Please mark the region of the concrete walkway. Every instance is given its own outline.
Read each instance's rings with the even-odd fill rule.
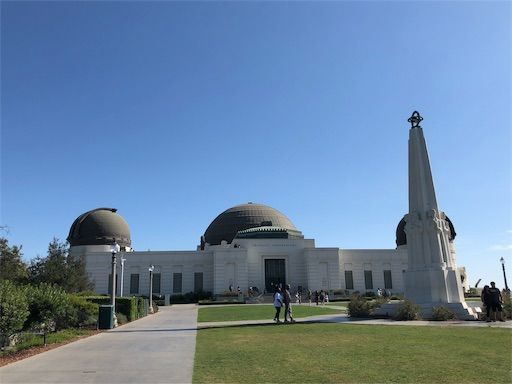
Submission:
[[[512,320],[508,320],[504,322],[495,322],[489,323],[481,321],[464,321],[460,320],[446,321],[427,321],[423,320],[405,321],[397,321],[389,319],[351,319],[345,314],[328,314],[296,319],[296,324],[305,323],[339,323],[355,325],[378,325],[401,326],[440,326],[444,327],[448,326],[463,327],[490,327],[507,328],[512,329]],[[277,325],[271,320],[244,320],[242,321],[212,322],[204,322],[198,323],[198,329],[241,326],[256,325],[268,325],[272,324]],[[278,326],[287,326],[282,321]]]
[[[195,350],[197,315],[197,306],[192,304],[167,307],[161,307],[159,312],[155,314],[106,332],[75,342],[0,368],[0,384],[15,383],[191,383]]]

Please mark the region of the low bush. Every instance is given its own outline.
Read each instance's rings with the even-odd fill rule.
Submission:
[[[366,291],[365,293],[365,297],[371,298],[376,297],[376,296],[375,292],[371,291]]]
[[[99,309],[98,305],[86,300],[85,297],[77,295],[68,295],[68,305],[66,309],[66,315],[60,318],[57,326],[59,329],[70,328],[76,328],[89,327],[97,323]]]
[[[116,313],[116,316],[118,325],[122,325],[128,323],[128,320],[126,316],[122,313]]]
[[[136,297],[137,303],[137,318],[140,318],[146,316],[148,312],[149,300],[144,298],[145,297]]]
[[[182,295],[172,295],[170,299],[171,304],[192,303],[196,303],[200,300],[205,300],[213,298],[211,292],[206,292],[202,291],[200,292],[189,292]]]
[[[405,300],[399,304],[396,312],[393,318],[395,320],[403,321],[408,320],[417,320],[421,319],[419,312],[419,306],[409,300]]]
[[[444,321],[456,319],[455,313],[453,312],[449,309],[443,306],[437,306],[439,307],[434,307],[432,310],[432,320],[437,321]]]
[[[376,309],[389,302],[389,299],[386,297],[380,296],[382,297],[376,297],[370,304],[372,309]]]
[[[363,317],[369,317],[371,309],[370,305],[367,300],[363,297],[359,295],[352,295],[351,299],[347,307],[349,317],[356,317],[354,318]]]

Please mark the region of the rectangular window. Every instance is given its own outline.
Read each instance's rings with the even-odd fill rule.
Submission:
[[[344,288],[349,290],[354,289],[353,280],[353,275],[352,271],[345,271],[345,284],[346,288]]]
[[[173,293],[182,293],[182,273],[174,273],[173,276]]]
[[[139,274],[131,274],[130,277],[130,294],[139,294]]]
[[[108,277],[108,294],[111,295],[112,293],[112,274],[109,274]],[[120,291],[119,290],[119,277],[117,273],[116,274],[116,296],[118,295]]]
[[[194,275],[194,292],[202,292],[203,290],[203,273],[201,272],[195,272]]]
[[[366,270],[364,271],[365,285],[365,289],[368,290],[373,290],[373,286],[372,271],[370,270]]]
[[[153,273],[153,280],[152,289],[152,293],[156,294],[160,294],[161,290],[161,274],[159,273]]]
[[[392,277],[391,270],[385,270],[383,271],[384,275],[384,288],[387,289],[392,289]]]

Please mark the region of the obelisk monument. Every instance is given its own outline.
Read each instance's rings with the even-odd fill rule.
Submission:
[[[426,144],[420,123],[423,119],[416,110],[408,120],[411,124],[409,135],[409,211],[405,218],[406,223],[405,230],[407,236],[408,268],[405,275],[405,298],[419,305],[423,316],[429,318],[434,307],[443,306],[451,309],[459,319],[475,319],[474,311],[465,304],[461,280],[450,245],[450,229],[444,213],[438,207]]]

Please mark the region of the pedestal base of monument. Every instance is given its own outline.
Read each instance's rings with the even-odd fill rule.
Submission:
[[[462,287],[460,283],[460,276],[457,270],[450,268],[443,268],[434,267],[407,271],[405,274],[405,297],[416,303],[457,303],[464,302],[464,297]]]
[[[422,319],[427,320],[432,319],[432,312],[435,307],[443,307],[448,309],[454,313],[457,319],[462,320],[478,320],[478,314],[475,308],[469,307],[466,302],[452,303],[427,303],[417,304],[420,309],[420,315]],[[401,302],[394,302],[392,303],[387,303],[374,311],[374,314],[378,316],[386,316],[393,317],[395,314]]]

